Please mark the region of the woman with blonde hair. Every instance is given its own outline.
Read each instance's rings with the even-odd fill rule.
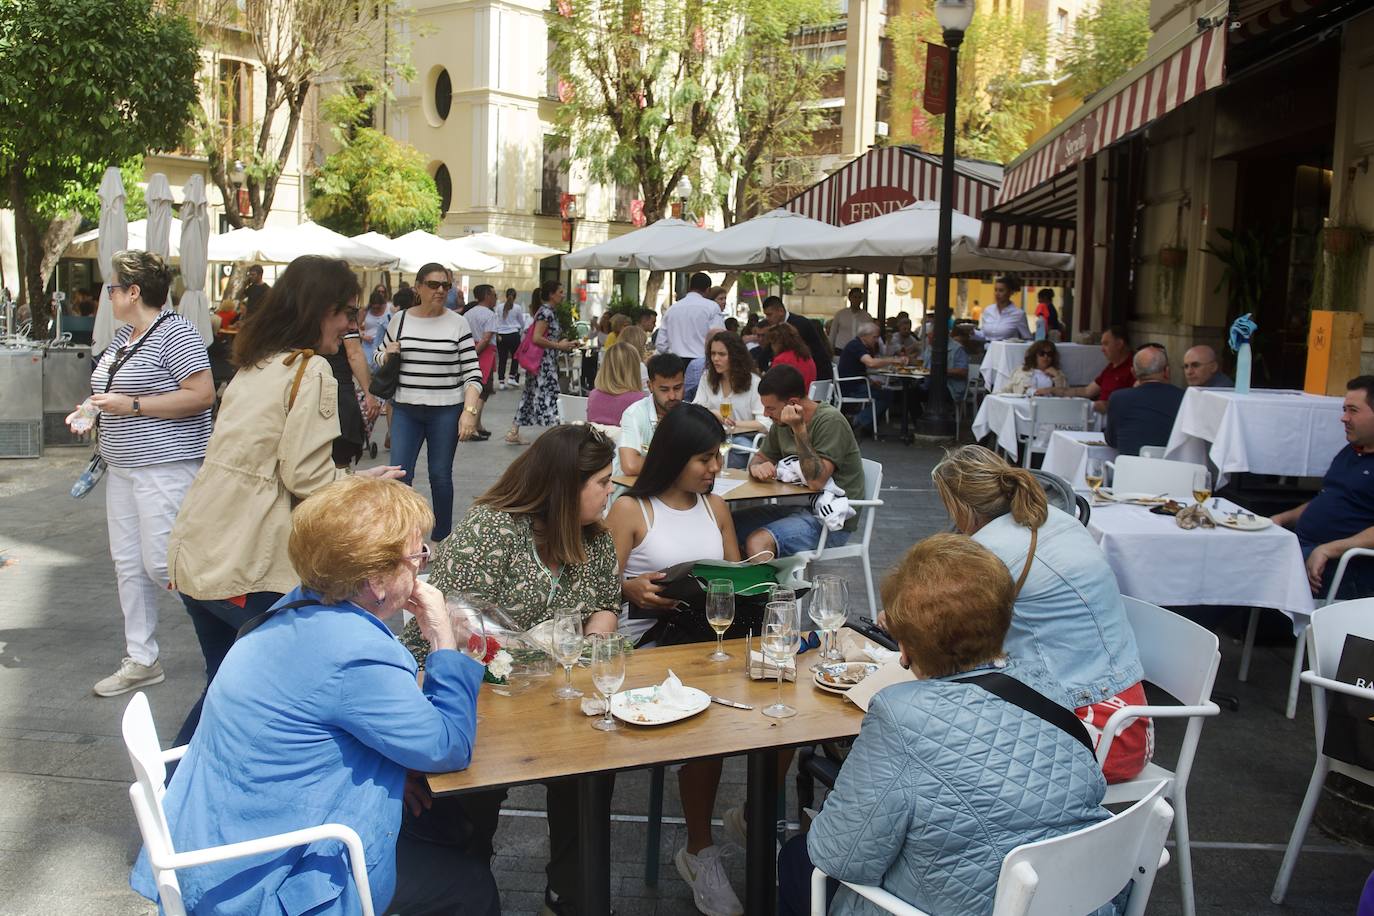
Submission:
[[[1006,647],[1012,657],[1042,664],[1064,689],[1080,719],[1095,730],[1121,705],[1144,705],[1143,670],[1115,577],[1095,539],[1071,516],[1048,505],[1043,489],[1027,470],[1013,466],[983,446],[969,445],[953,450],[931,471],[932,480],[956,528],[993,552],[1020,581]],[[1116,737],[1103,770],[1109,783],[1136,777],[1152,756],[1152,723],[1141,718]]]
[[[620,342],[608,348],[605,352],[598,370],[593,389],[588,395],[587,418],[589,422],[612,426],[619,426],[624,410],[630,405],[646,396],[643,387],[641,375],[643,363],[639,355],[630,344]]]
[[[476,702],[484,668],[461,652],[470,634],[452,621],[440,591],[418,580],[429,554],[423,542],[435,519],[424,498],[399,482],[355,477],[325,485],[301,503],[291,515],[288,551],[300,584],[246,627],[225,658],[204,707],[203,718],[167,789],[164,805],[173,842],[178,849],[201,849],[334,822],[353,827],[363,842],[373,906],[378,913],[457,913],[492,916],[500,910],[492,873],[476,858],[440,850],[398,833],[408,774],[460,770],[470,763],[477,731]],[[183,869],[177,874],[185,907],[191,913],[358,913],[361,904],[343,847],[332,840]],[[404,609],[413,613],[430,644],[423,687],[417,685],[417,663],[384,622]],[[159,896],[146,856],[139,856],[131,880],[134,889],[152,900]]]
[[[1019,395],[1040,392],[1047,388],[1068,387],[1068,381],[1060,366],[1060,355],[1054,342],[1049,340],[1042,340],[1032,343],[1027,349],[1022,367],[1018,368],[996,393],[1003,394]]]
[[[631,324],[631,320],[630,316],[624,313],[617,313],[610,317],[609,328],[609,332],[604,346],[608,349],[616,344],[619,340],[621,335]]]

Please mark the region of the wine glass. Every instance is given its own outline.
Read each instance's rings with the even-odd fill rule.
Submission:
[[[1105,469],[1104,458],[1087,458],[1085,465],[1085,482],[1089,489],[1095,492],[1102,486]]]
[[[1212,495],[1212,475],[1207,469],[1199,467],[1194,471],[1192,487],[1193,495],[1198,505],[1202,505]]]
[[[733,583],[727,579],[717,579],[708,581],[706,597],[706,613],[708,622],[717,635],[717,649],[707,657],[709,661],[727,661],[732,657],[723,650],[723,635],[734,621],[735,609]]]
[[[611,699],[620,689],[624,681],[626,672],[626,647],[623,638],[614,633],[607,634],[597,633],[587,637],[591,645],[591,666],[593,681],[597,691],[605,698],[606,705],[604,718],[597,719],[592,724],[597,730],[610,731],[619,729],[611,715]]]
[[[764,619],[761,645],[765,658],[777,667],[778,689],[778,701],[761,710],[764,715],[774,718],[786,718],[796,715],[797,710],[782,702],[782,685],[786,668],[797,652],[800,624],[795,601],[775,601],[767,604]]]
[[[555,690],[555,696],[561,699],[576,699],[582,697],[583,693],[571,685],[571,670],[580,657],[584,642],[582,621],[580,612],[575,609],[559,609],[555,611],[551,638],[552,654],[565,670],[565,684]]]
[[[461,652],[484,666],[487,653],[487,640],[485,630],[485,624],[480,608],[480,601],[473,595],[459,592],[445,597],[445,603],[451,623],[457,647]]]
[[[842,660],[843,656],[836,647],[836,632],[846,621],[847,582],[838,575],[819,575],[814,578],[809,605],[809,616],[822,632],[824,647],[820,653],[820,661],[813,665],[813,669],[829,661]]]

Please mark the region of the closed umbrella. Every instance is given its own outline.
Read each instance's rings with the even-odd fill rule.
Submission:
[[[99,225],[98,260],[103,279],[95,324],[93,331],[93,349],[97,352],[103,351],[112,341],[116,328],[107,286],[114,278],[112,259],[115,253],[127,247],[128,228],[125,213],[125,193],[118,168],[112,166],[106,169],[98,192],[101,202]]]
[[[183,189],[180,229],[182,243],[181,254],[181,271],[185,288],[179,304],[179,313],[192,323],[208,347],[213,335],[209,298],[205,291],[208,261],[209,221],[203,175],[195,174],[190,177]]]
[[[707,230],[679,219],[668,218],[602,243],[579,250],[562,258],[564,269],[652,269],[647,261],[656,254],[671,252],[701,241],[709,234]]]
[[[778,260],[777,248],[783,243],[825,239],[838,230],[832,225],[782,209],[776,210],[716,232],[694,234],[676,250],[659,250],[646,256],[648,268],[658,270],[745,270],[773,266]]]
[[[166,259],[170,258],[170,237],[171,233],[173,196],[166,176],[160,172],[152,176],[145,191],[145,198],[148,210],[144,248]]]

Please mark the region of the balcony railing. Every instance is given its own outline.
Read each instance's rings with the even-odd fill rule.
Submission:
[[[568,193],[566,187],[558,187],[544,188],[536,188],[535,201],[535,215],[560,217],[561,213],[560,204],[562,195]]]

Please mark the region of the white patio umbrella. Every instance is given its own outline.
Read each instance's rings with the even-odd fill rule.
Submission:
[[[76,235],[63,253],[64,258],[98,258],[99,230],[95,229]],[[148,220],[137,220],[127,223],[127,247],[131,249],[141,249],[150,250],[147,231]],[[170,259],[174,261],[180,257],[180,245],[181,223],[175,219],[170,222],[169,242]]]
[[[440,263],[454,270],[467,273],[498,273],[505,267],[501,260],[462,244],[459,240],[446,238],[421,230],[414,230],[393,240],[390,250],[399,257],[399,270],[403,273],[412,273],[428,263]]]
[[[208,247],[208,261],[213,262],[234,262],[252,260],[257,257],[256,241],[259,231],[249,226],[210,236]]]
[[[928,275],[934,273],[938,235],[939,203],[932,201],[919,201],[899,210],[836,229],[830,235],[809,240],[783,243],[778,248],[778,259],[787,270],[816,272],[846,270],[904,275]],[[1017,271],[1071,271],[1075,262],[1070,255],[979,248],[977,242],[981,228],[981,222],[957,211],[953,213],[951,271],[957,275]]]
[[[181,271],[185,288],[178,309],[181,315],[192,323],[208,346],[213,336],[209,298],[205,291],[208,256],[209,222],[203,175],[196,174],[190,177],[183,189],[183,201],[181,210],[180,233],[183,243],[181,261]]]
[[[499,235],[491,232],[481,232],[464,236],[452,240],[476,251],[499,257],[549,257],[566,253],[561,250]]]
[[[777,260],[777,248],[784,242],[820,241],[838,231],[835,226],[782,209],[777,209],[720,231],[690,236],[688,241],[675,250],[660,250],[646,256],[647,267],[658,270],[744,270],[774,265]]]
[[[99,225],[98,258],[103,280],[93,334],[93,351],[100,352],[107,348],[117,330],[107,287],[114,279],[112,260],[115,253],[126,248],[128,243],[128,228],[125,213],[125,193],[118,168],[112,166],[106,169],[98,192],[101,202]]]
[[[146,237],[143,248],[160,255],[165,259],[170,259],[170,239],[173,216],[172,210],[173,200],[172,191],[165,174],[157,173],[152,176],[145,191],[145,199],[148,209],[148,217],[146,221]]]
[[[646,261],[653,255],[678,250],[708,236],[709,231],[679,219],[667,218],[600,244],[581,249],[563,257],[562,262],[565,269],[651,269]]]
[[[391,253],[349,238],[316,223],[308,221],[294,226],[271,226],[258,230],[240,229],[217,237],[211,242],[210,255],[212,260],[288,263],[303,255],[318,255],[342,259],[354,266],[366,268],[387,268],[396,266],[397,257]]]

